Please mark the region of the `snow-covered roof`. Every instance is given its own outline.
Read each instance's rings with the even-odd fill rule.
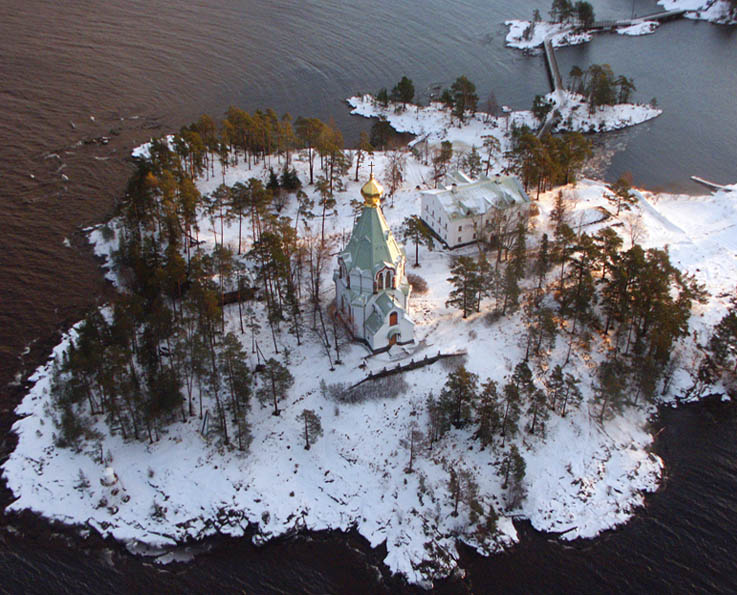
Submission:
[[[433,195],[438,199],[448,215],[452,219],[472,217],[484,214],[493,207],[503,208],[515,204],[523,204],[531,201],[518,180],[515,176],[504,176],[489,178],[482,176],[478,181],[467,183],[455,184],[444,189],[425,190],[422,194]]]

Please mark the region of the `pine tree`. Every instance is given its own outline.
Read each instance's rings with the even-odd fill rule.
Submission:
[[[463,167],[468,173],[471,178],[477,178],[480,174],[482,165],[481,161],[481,157],[476,148],[473,144],[470,152],[463,157]]]
[[[609,359],[600,364],[597,376],[598,383],[595,388],[597,396],[597,400],[601,405],[599,416],[599,423],[603,424],[605,417],[611,414],[612,411],[619,411],[624,404],[627,385],[626,369],[622,361],[613,359]]]
[[[478,264],[473,258],[466,256],[460,256],[451,267],[450,272],[452,276],[447,279],[453,286],[445,306],[453,306],[459,309],[463,312],[463,318],[465,318],[475,310],[477,310],[479,301],[478,297],[483,285],[483,281],[478,270]]]
[[[250,427],[247,420],[248,404],[251,395],[252,381],[251,373],[247,366],[247,355],[237,337],[233,333],[229,333],[223,337],[222,349],[219,354],[221,375],[225,380],[226,388],[230,395],[230,411],[236,427],[239,450],[246,450],[251,440]]]
[[[441,439],[450,427],[449,419],[446,411],[442,404],[435,399],[433,394],[429,393],[426,400],[426,408],[428,417],[427,434],[428,445],[431,451],[435,442]]]
[[[451,87],[451,91],[453,95],[453,107],[454,115],[462,122],[464,122],[466,112],[469,111],[475,113],[477,108],[478,98],[475,86],[464,74],[455,80]]]
[[[422,244],[431,251],[434,247],[434,241],[432,232],[429,228],[418,215],[412,215],[404,219],[401,232],[404,241],[413,241],[415,245],[415,268],[420,266],[418,257],[419,245]]]
[[[470,415],[478,396],[478,376],[461,365],[456,370],[449,373],[445,384],[440,395],[440,404],[446,412],[451,422],[457,427],[461,427],[470,421]]]
[[[737,373],[737,297],[733,297],[727,312],[715,326],[713,333],[707,346],[713,355],[714,362],[719,366],[732,368],[732,374]]]
[[[549,409],[547,403],[547,395],[540,389],[535,389],[531,396],[529,406],[527,413],[531,418],[528,425],[528,431],[534,435],[538,430],[540,435],[544,435],[545,422],[549,419]]]
[[[413,420],[409,425],[407,439],[400,440],[400,444],[409,450],[409,461],[405,471],[407,473],[412,473],[414,469],[413,465],[418,452],[424,445],[425,439],[425,435],[419,428],[416,422]]]
[[[546,386],[548,393],[548,398],[551,408],[557,411],[560,403],[562,401],[565,390],[565,385],[564,374],[562,368],[559,364],[556,364],[550,374]]]
[[[517,425],[520,415],[520,393],[514,382],[508,382],[504,387],[502,395],[501,406],[501,432],[503,439],[503,445],[506,441],[507,437],[513,437],[517,431]]]
[[[274,408],[273,415],[277,416],[281,414],[277,403],[286,396],[286,393],[294,383],[294,378],[285,365],[273,358],[269,358],[264,364],[260,373],[262,377],[262,386],[258,389],[256,394],[258,399],[262,402],[271,401]]]
[[[533,265],[533,272],[538,281],[537,285],[538,289],[542,288],[546,275],[550,268],[551,264],[551,256],[548,235],[543,233],[537,255]]]
[[[439,149],[435,149],[432,160],[433,172],[433,178],[436,189],[440,180],[447,174],[447,169],[453,155],[452,142],[443,140]]]
[[[605,197],[612,205],[616,207],[616,211],[615,216],[619,216],[621,209],[630,210],[632,206],[637,203],[637,197],[631,190],[631,182],[629,176],[623,175],[615,182],[610,186],[612,193],[606,193]]]
[[[561,415],[565,417],[567,410],[569,406],[576,408],[580,406],[583,400],[583,396],[579,386],[580,380],[575,378],[572,374],[566,372],[565,379],[565,389],[563,397],[563,402],[561,410]]]
[[[312,410],[304,409],[297,417],[298,420],[303,422],[304,430],[305,449],[309,450],[312,444],[314,444],[323,433],[320,417]]]
[[[478,497],[478,486],[469,470],[463,468],[456,464],[448,468],[449,475],[448,486],[453,504],[453,511],[450,516],[458,516],[458,511],[459,503],[463,502],[473,509]]]
[[[513,508],[519,505],[526,495],[526,490],[523,484],[526,472],[526,464],[517,447],[515,444],[511,444],[508,452],[502,464],[504,480],[502,487],[507,493],[509,506]]]
[[[483,145],[487,152],[485,164],[485,175],[489,175],[492,159],[495,153],[500,151],[500,142],[498,138],[489,134],[488,136],[484,137]]]
[[[391,100],[401,102],[404,104],[411,103],[414,97],[415,89],[412,81],[407,76],[403,76],[402,78],[392,90],[391,95]]]
[[[498,401],[497,386],[494,381],[488,379],[481,387],[481,391],[479,395],[479,404],[477,410],[478,429],[476,435],[484,446],[491,444],[495,433],[500,423],[500,405]]]

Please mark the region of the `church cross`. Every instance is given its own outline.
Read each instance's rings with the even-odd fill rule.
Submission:
[[[373,177],[373,169],[374,165],[373,161],[371,162],[370,163],[370,177]]]

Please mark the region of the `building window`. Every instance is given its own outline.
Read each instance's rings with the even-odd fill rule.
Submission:
[[[397,325],[398,321],[398,316],[396,312],[393,312],[390,314],[390,318],[389,322],[390,326],[393,326]]]
[[[474,232],[473,237],[472,239],[476,239],[476,232],[475,234]]]
[[[458,230],[458,232],[461,232],[462,230],[462,225],[459,225]]]

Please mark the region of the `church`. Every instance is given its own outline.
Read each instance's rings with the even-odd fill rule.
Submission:
[[[411,289],[405,274],[406,257],[404,250],[396,241],[382,212],[380,204],[383,188],[374,178],[373,173],[360,191],[364,200],[361,213],[354,225],[350,239],[344,250],[339,253],[334,278],[336,293],[336,311],[348,328],[355,339],[363,342],[374,352],[385,350],[396,344],[411,343],[414,339],[414,323],[409,315],[408,303]]]

